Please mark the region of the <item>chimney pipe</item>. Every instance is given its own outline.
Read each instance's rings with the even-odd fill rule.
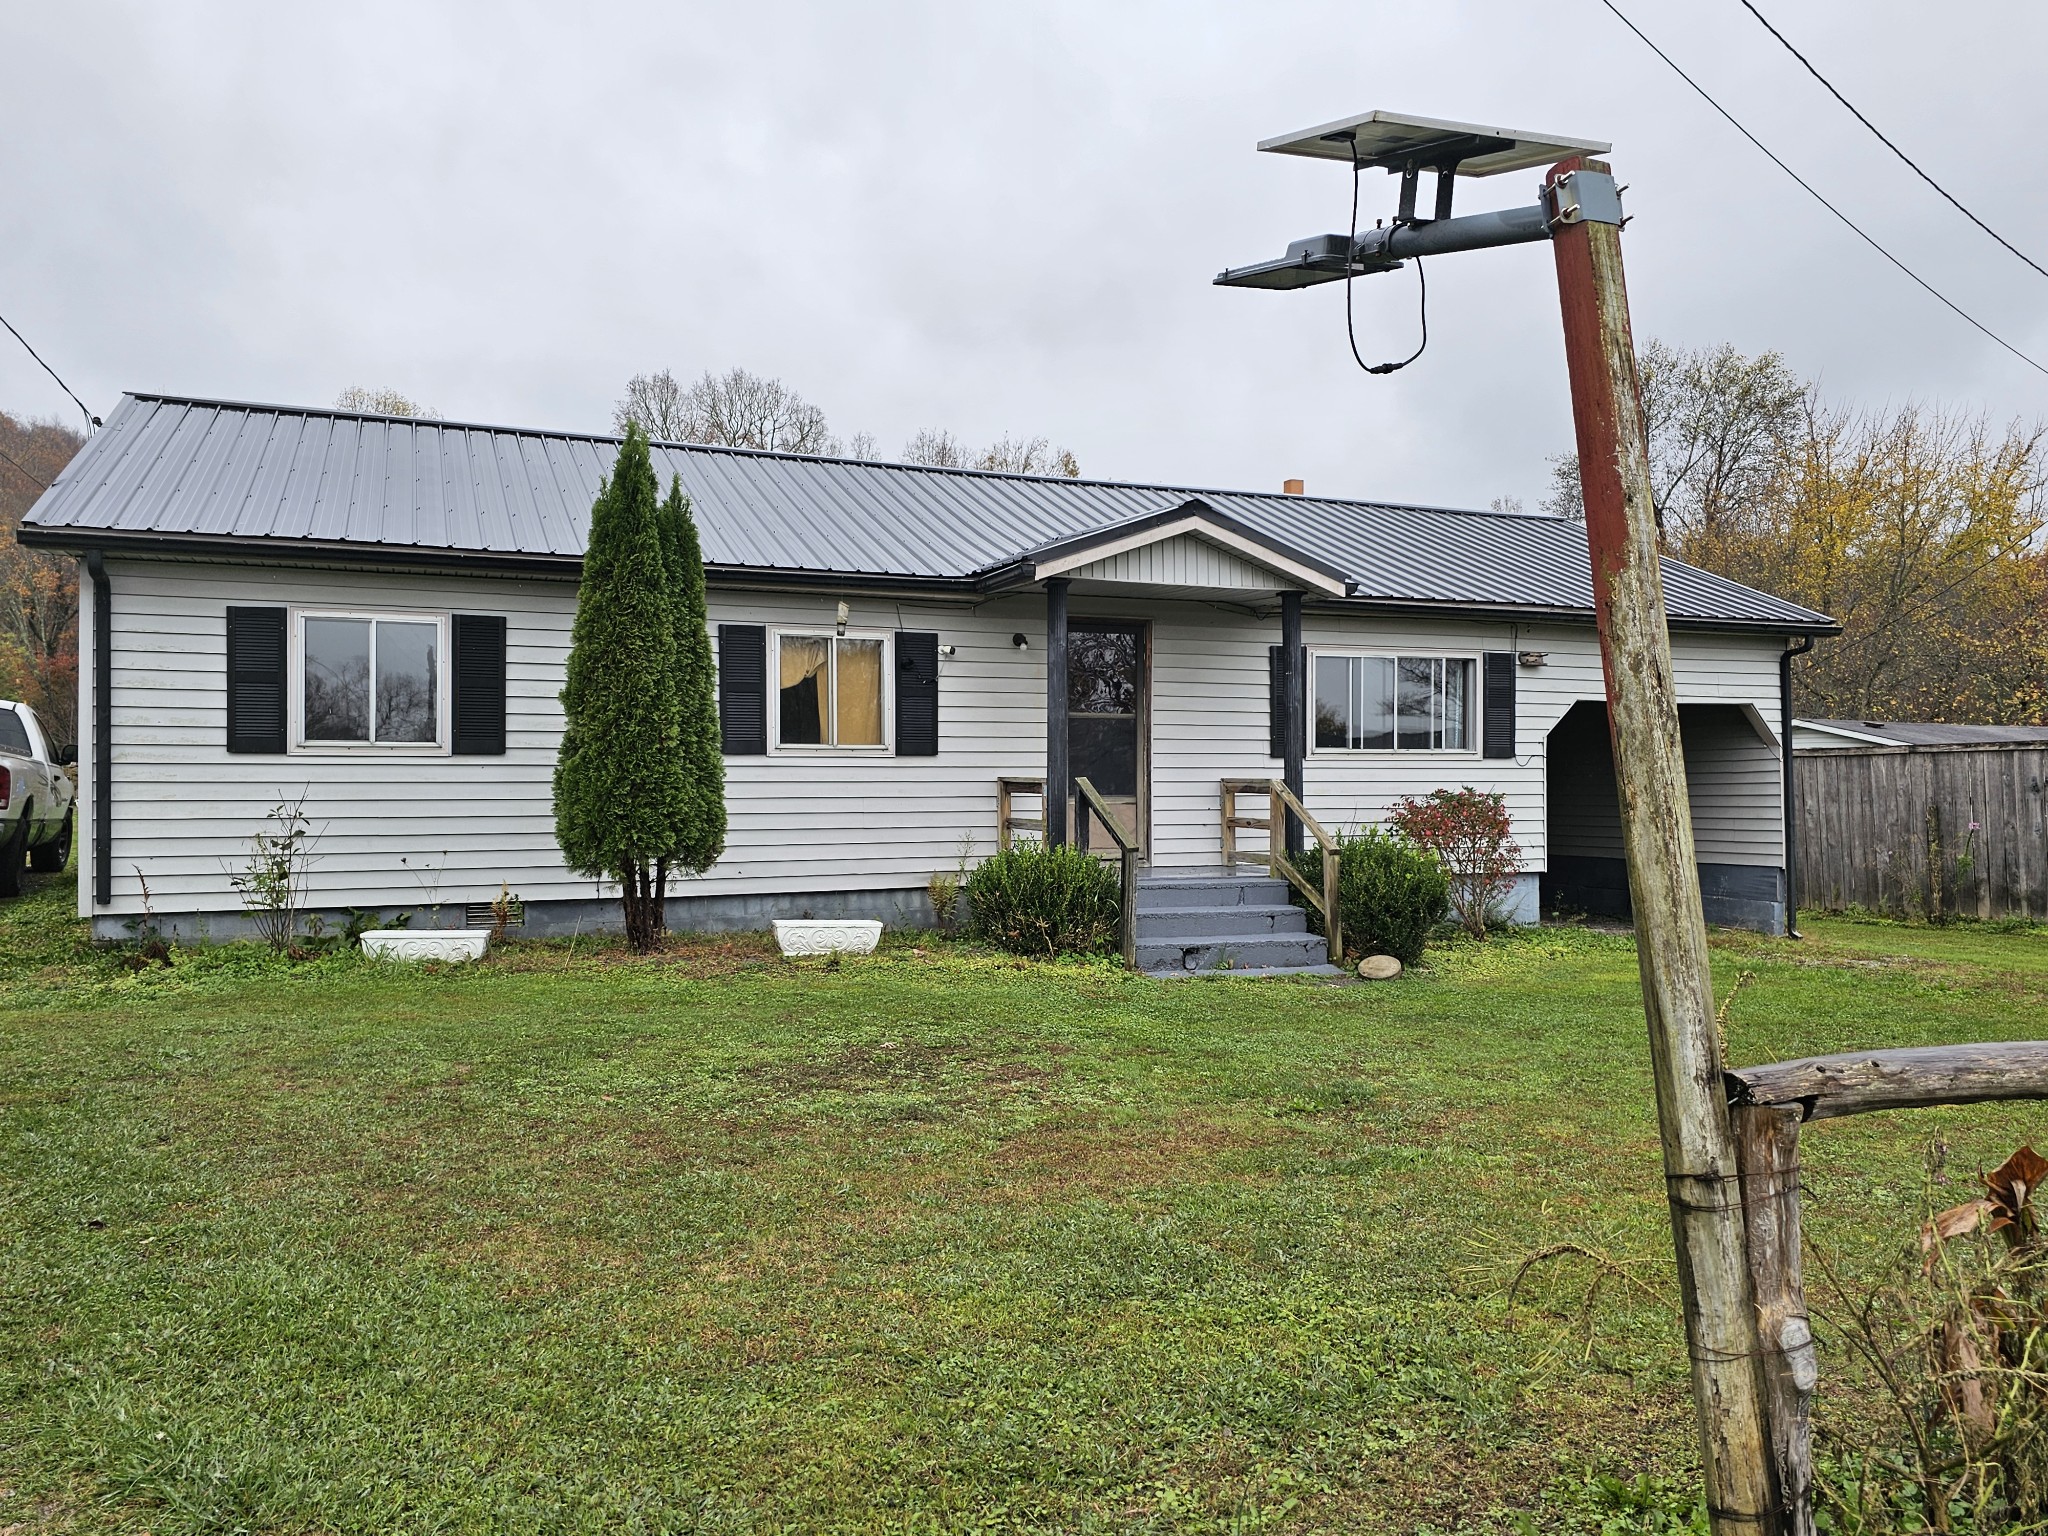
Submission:
[[[1305,491],[1305,483],[1303,479],[1297,478],[1290,478],[1283,481],[1283,493],[1290,495],[1303,495]]]

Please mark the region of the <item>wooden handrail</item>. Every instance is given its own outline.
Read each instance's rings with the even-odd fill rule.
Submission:
[[[1126,968],[1135,971],[1137,967],[1136,932],[1137,922],[1137,864],[1139,845],[1135,837],[1127,833],[1103,797],[1087,776],[1077,776],[1074,781],[1077,792],[1111,833],[1120,850],[1120,876],[1119,948]]]
[[[998,848],[1006,850],[1013,845],[1013,833],[1019,831],[1036,831],[1043,837],[1046,822],[1043,811],[1044,779],[1027,777],[997,777]],[[1017,794],[1038,795],[1041,800],[1041,815],[1036,819],[1019,817],[1014,814],[1013,801]]]
[[[1233,870],[1241,859],[1263,859],[1271,872],[1298,889],[1324,923],[1331,964],[1343,965],[1341,908],[1338,893],[1340,856],[1338,839],[1313,816],[1281,779],[1220,779],[1224,867]],[[1322,852],[1322,889],[1317,890],[1286,855],[1285,826],[1290,811],[1315,837]],[[1237,850],[1236,833],[1239,829],[1262,829],[1267,832],[1268,847],[1264,854],[1242,854]],[[1268,816],[1261,818],[1238,814],[1237,795],[1246,793],[1265,794],[1269,802]]]

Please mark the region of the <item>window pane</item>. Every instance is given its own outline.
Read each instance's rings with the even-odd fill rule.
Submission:
[[[15,709],[0,707],[0,751],[26,757],[33,755],[24,723]]]
[[[436,625],[429,623],[380,621],[376,624],[376,739],[381,742],[433,743],[438,740]]]
[[[882,745],[882,641],[870,639],[845,639],[838,641],[836,692],[836,744],[844,746]]]
[[[1434,744],[1440,671],[1440,665],[1434,658],[1399,658],[1397,744],[1400,749],[1428,749]]]
[[[1139,633],[1134,630],[1091,629],[1077,628],[1069,632],[1069,709],[1072,714],[1135,715],[1138,708],[1141,660]]]
[[[832,641],[827,637],[785,636],[780,637],[780,742],[785,745],[822,744]]]
[[[308,618],[304,624],[304,736],[307,741],[369,741],[370,620]]]
[[[1471,681],[1474,664],[1469,658],[1445,661],[1442,744],[1445,749],[1466,750],[1469,745],[1469,722],[1472,693]]]
[[[1354,719],[1353,745],[1362,749],[1389,750],[1395,746],[1394,696],[1395,692],[1395,664],[1390,658],[1368,657],[1355,660],[1358,679],[1357,708]]]
[[[1352,745],[1350,734],[1352,710],[1352,658],[1333,656],[1318,656],[1315,661],[1314,680],[1314,745],[1320,749],[1341,749]]]

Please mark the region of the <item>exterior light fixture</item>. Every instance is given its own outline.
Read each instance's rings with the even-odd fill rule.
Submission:
[[[848,603],[842,600],[837,604],[836,617],[836,627],[838,635],[843,637],[846,632],[850,617],[850,608]]]
[[[1017,650],[1022,651],[1028,649],[1028,638],[1023,632],[1016,632],[1011,638],[1011,643]]]
[[[1543,666],[1547,660],[1547,652],[1531,650],[1519,651],[1517,658],[1520,666],[1527,668],[1537,668]]]

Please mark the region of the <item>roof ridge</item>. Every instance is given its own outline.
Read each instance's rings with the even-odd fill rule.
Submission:
[[[1220,487],[1207,487],[1084,476],[1073,477],[961,466],[929,465],[889,459],[863,459],[842,455],[813,454],[667,439],[650,439],[650,446],[724,455],[806,463],[833,464],[975,478],[1166,493],[1175,495],[1247,497],[1284,503],[1456,516],[1513,519],[1553,524],[1571,521],[1548,513],[1444,506],[1358,497],[1335,497]],[[305,406],[149,391],[123,391],[128,398],[165,404],[237,410],[291,416],[374,421],[397,425],[502,434],[520,437],[617,444],[623,442],[623,435],[377,412],[332,406]]]

